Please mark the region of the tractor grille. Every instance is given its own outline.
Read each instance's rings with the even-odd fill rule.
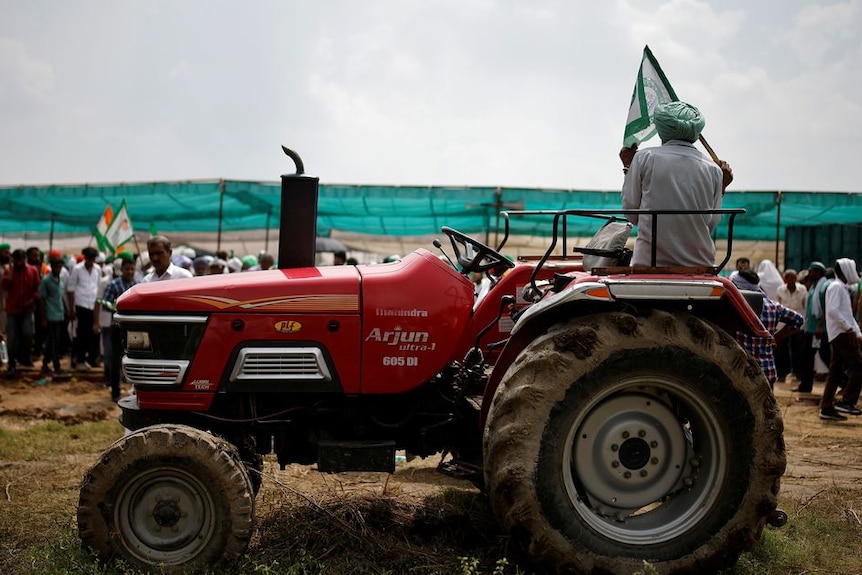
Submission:
[[[230,378],[231,381],[254,380],[291,380],[314,381],[331,381],[332,376],[320,349],[308,347],[275,348],[267,347],[265,348],[246,348],[241,350]]]
[[[123,371],[127,380],[134,385],[172,385],[180,383],[183,379],[189,363],[185,360],[159,360],[136,359],[125,356],[122,363]]]

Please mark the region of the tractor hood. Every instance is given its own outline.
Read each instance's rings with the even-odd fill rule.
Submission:
[[[235,312],[268,314],[283,312],[313,313],[320,312],[359,313],[359,274],[354,266],[333,266],[317,268],[297,268],[213,275],[186,279],[146,283],[135,285],[117,300],[117,310],[122,313],[202,313]]]

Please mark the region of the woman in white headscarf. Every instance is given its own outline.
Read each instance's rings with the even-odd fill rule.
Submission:
[[[783,284],[783,280],[781,274],[773,262],[769,259],[765,259],[758,264],[757,272],[760,279],[760,286],[765,292],[769,298],[775,300],[777,295],[778,288]]]

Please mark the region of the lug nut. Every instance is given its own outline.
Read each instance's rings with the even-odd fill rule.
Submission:
[[[622,434],[622,436],[625,440],[626,439],[630,437],[630,433],[628,431],[624,431]]]
[[[631,477],[631,473],[628,471],[627,470],[624,474],[624,479],[625,477],[627,479]]]
[[[639,430],[638,432],[638,436],[642,438],[646,436],[646,431],[644,430]]]
[[[648,473],[647,470],[643,469],[641,470],[640,471],[640,476],[643,477],[647,477]]]
[[[619,447],[617,444],[612,444],[611,446],[611,450],[615,452],[618,451]]]
[[[650,462],[651,462],[652,465],[654,465],[658,464],[658,459],[657,457],[653,457]]]
[[[613,468],[615,468],[619,467],[620,463],[618,462],[620,461],[614,460],[611,464]]]
[[[658,446],[658,442],[655,440],[654,440],[650,442],[650,446],[653,448],[659,447]]]

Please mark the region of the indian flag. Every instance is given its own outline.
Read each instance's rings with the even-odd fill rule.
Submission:
[[[98,222],[94,233],[99,251],[104,252],[109,250],[110,246],[106,236],[109,227],[113,219],[113,211],[109,203],[108,204]]]
[[[113,218],[105,236],[109,244],[110,249],[114,254],[118,254],[125,250],[125,245],[134,238],[134,233],[128,213],[125,200],[123,199],[120,209]]]
[[[632,97],[624,134],[624,147],[630,147],[634,144],[639,144],[651,138],[656,132],[652,119],[653,110],[658,104],[679,100],[648,46],[645,46],[642,59]]]

